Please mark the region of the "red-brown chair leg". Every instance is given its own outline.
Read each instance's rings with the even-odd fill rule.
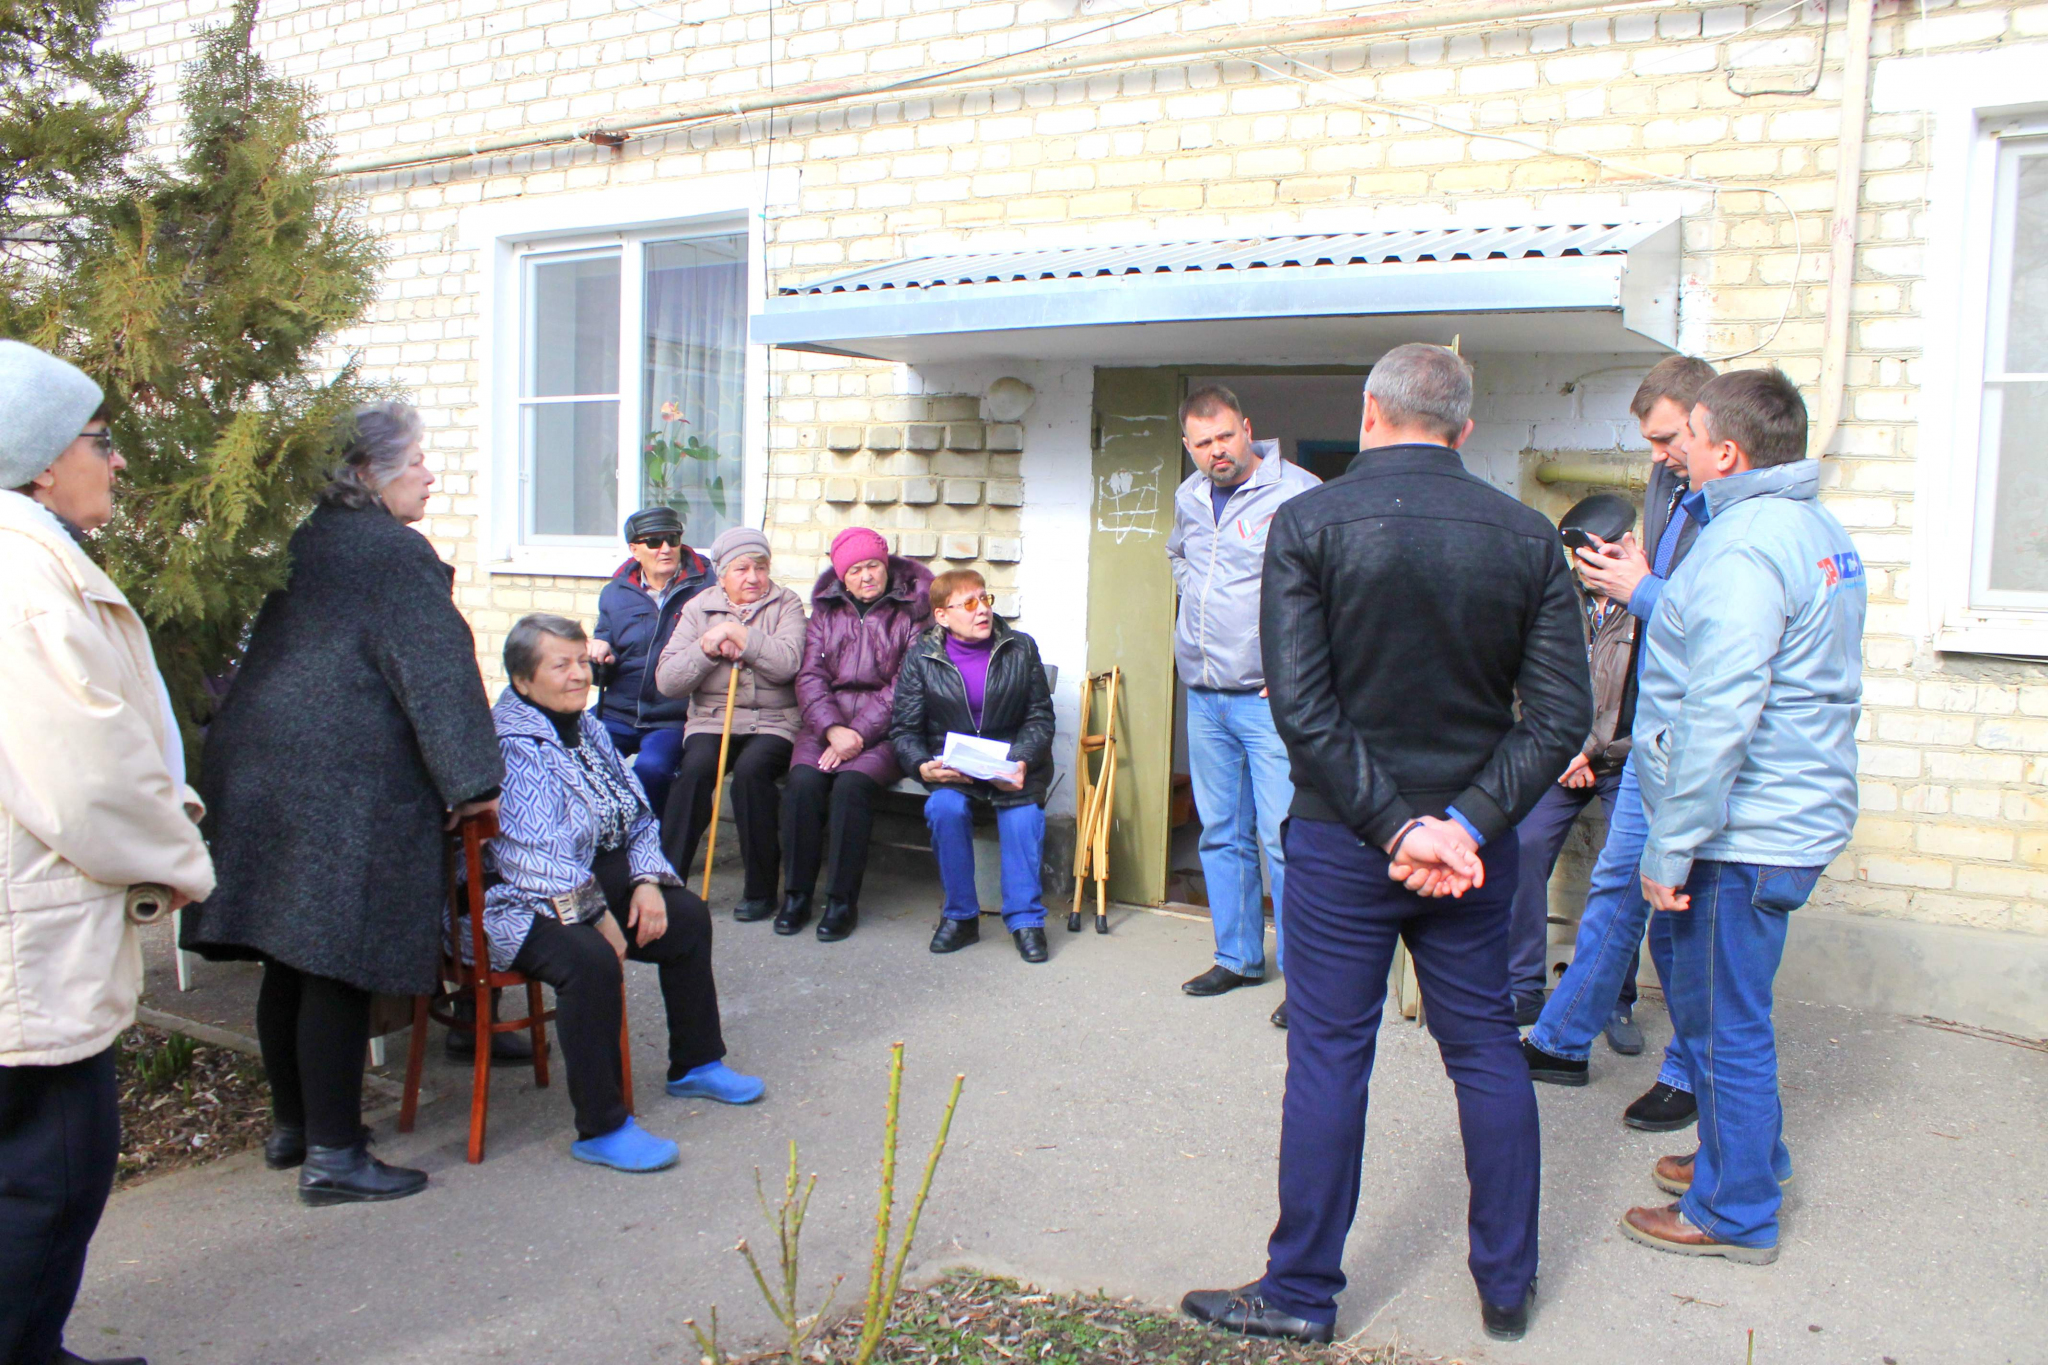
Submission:
[[[474,990],[473,1036],[475,1040],[471,1121],[467,1157],[470,1164],[479,1164],[483,1158],[487,1117],[493,1034],[490,1030],[491,1012],[490,990],[480,983]]]
[[[530,1036],[533,1052],[535,1083],[537,1088],[547,1088],[550,1083],[549,1059],[547,1053],[547,1036],[541,983],[530,980],[527,984],[527,1004]]]
[[[398,1121],[398,1132],[410,1133],[413,1129],[416,1116],[426,1043],[429,1002],[429,996],[419,996],[415,999],[401,1109]]]
[[[636,1114],[635,1096],[630,1045],[630,1028],[626,1012],[625,989],[622,982],[622,1018],[620,1039],[623,1091],[625,1105],[630,1116]]]

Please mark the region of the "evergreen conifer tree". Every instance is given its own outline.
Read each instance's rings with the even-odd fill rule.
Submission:
[[[360,321],[375,295],[381,247],[325,174],[332,160],[309,91],[270,72],[253,48],[256,0],[240,0],[228,22],[204,35],[199,56],[184,75],[181,152],[171,165],[129,163],[121,193],[73,197],[70,233],[60,239],[58,266],[16,292],[17,334],[71,358],[105,386],[117,446],[129,463],[114,522],[98,537],[97,552],[146,620],[187,736],[211,712],[206,682],[232,665],[263,598],[287,578],[286,542],[335,465],[350,409],[375,396],[349,357],[330,364],[322,351],[337,331]],[[72,8],[97,11],[98,0],[71,0]]]

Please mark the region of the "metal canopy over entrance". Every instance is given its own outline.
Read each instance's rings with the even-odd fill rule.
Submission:
[[[780,291],[751,322],[755,343],[906,363],[1010,359],[1097,361],[1122,365],[1207,362],[1295,364],[1372,358],[1399,342],[1462,336],[1470,350],[1659,351],[1675,347],[1680,274],[1677,221],[1372,231],[1123,246],[1093,246],[922,257],[873,266]]]

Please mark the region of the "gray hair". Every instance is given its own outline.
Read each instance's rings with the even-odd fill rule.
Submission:
[[[324,497],[329,501],[359,508],[375,505],[379,494],[410,464],[412,448],[424,438],[424,423],[416,410],[404,402],[390,401],[361,406],[352,415],[340,465]]]
[[[1447,444],[1457,439],[1470,417],[1473,399],[1473,376],[1469,364],[1445,347],[1423,343],[1409,343],[1394,348],[1372,366],[1363,392],[1376,401],[1388,420],[1398,426],[1421,425],[1440,433]]]
[[[506,638],[503,650],[503,662],[508,677],[518,680],[531,679],[540,664],[541,638],[548,637],[578,643],[587,641],[588,636],[583,626],[574,619],[550,613],[533,613],[522,617],[513,625]]]

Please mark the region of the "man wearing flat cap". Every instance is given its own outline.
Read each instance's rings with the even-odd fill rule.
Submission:
[[[88,1246],[114,1179],[120,1139],[114,1049],[134,1019],[143,976],[139,937],[124,910],[131,887],[167,887],[173,907],[211,894],[215,874],[197,828],[200,800],[185,781],[182,741],[142,621],[113,582],[83,553],[78,540],[111,519],[113,484],[125,462],[112,446],[98,385],[71,365],[17,341],[0,345],[0,588],[0,838],[12,852],[0,874],[0,1207],[0,1362],[79,1362],[62,1344],[63,1330],[80,1284]]]
[[[598,616],[589,652],[602,690],[597,713],[621,755],[630,759],[654,810],[661,812],[680,762],[688,708],[687,699],[664,697],[654,685],[654,668],[686,604],[713,580],[709,562],[684,542],[685,524],[676,509],[653,505],[627,517],[623,530],[629,556],[600,593]]]

